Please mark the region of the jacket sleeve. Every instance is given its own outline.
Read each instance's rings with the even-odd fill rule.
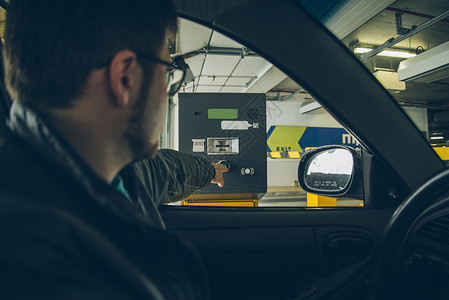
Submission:
[[[66,209],[46,204],[38,198],[24,199],[20,197],[0,194],[0,235],[2,239],[0,246],[0,299],[43,299],[48,300],[65,299],[69,300],[82,299],[109,299],[116,300],[139,299],[164,299],[195,300],[206,299],[208,292],[204,270],[198,255],[186,241],[171,233],[153,228],[144,223],[127,221],[104,207],[94,211],[93,215],[82,210]]]
[[[146,189],[153,199],[157,202],[156,205],[163,203],[173,202],[184,199],[195,191],[208,185],[215,176],[215,170],[209,161],[203,158],[179,152],[174,150],[163,149],[158,151],[156,157],[139,162],[134,165],[137,175],[141,180]]]
[[[145,294],[141,279],[128,270],[138,270],[119,250],[102,235],[66,211],[49,207],[36,200],[31,205],[18,199],[11,205],[2,198],[1,205],[2,211],[0,225],[0,232],[3,241],[0,247],[0,299],[134,299],[129,292],[137,289]],[[127,276],[122,276],[125,272]]]

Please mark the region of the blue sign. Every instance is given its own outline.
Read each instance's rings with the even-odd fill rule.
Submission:
[[[307,127],[304,133],[299,140],[298,143],[302,149],[309,147],[317,147],[321,146],[334,144],[343,145],[347,145],[355,148],[360,146],[357,140],[343,128],[331,128],[311,127]]]
[[[341,145],[347,145],[356,148],[360,147],[359,142],[349,133],[343,128],[312,127],[298,126],[271,126],[267,133],[267,151],[284,152],[297,151],[301,152],[308,148],[313,148],[321,146],[334,144]]]

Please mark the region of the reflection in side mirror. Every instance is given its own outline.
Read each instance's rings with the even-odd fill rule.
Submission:
[[[319,190],[332,191],[336,191],[340,192],[346,188],[350,181],[353,167],[353,161],[352,156],[347,149],[331,149],[317,154],[311,158],[306,167],[306,173],[304,177],[305,183],[311,188]]]
[[[301,160],[298,172],[298,178],[300,183],[304,190],[319,193],[327,193],[337,195],[344,194],[349,188],[352,180],[354,169],[354,157],[352,152],[347,148],[339,146],[328,146],[321,149],[313,150],[305,155]]]

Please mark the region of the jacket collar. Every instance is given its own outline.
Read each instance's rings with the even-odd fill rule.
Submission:
[[[71,175],[72,179],[82,184],[85,189],[93,196],[97,199],[104,201],[103,197],[99,197],[91,181],[97,182],[102,181],[103,184],[108,184],[100,178],[76,152],[60,134],[47,122],[34,110],[30,107],[15,100],[10,110],[10,116],[7,125],[12,132],[24,143],[36,152],[42,158],[50,163],[55,164],[59,167],[64,169],[66,173]]]

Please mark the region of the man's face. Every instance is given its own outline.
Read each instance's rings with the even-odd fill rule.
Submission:
[[[152,71],[145,69],[138,98],[133,108],[133,112],[128,121],[128,126],[125,132],[125,138],[128,142],[133,156],[133,160],[136,161],[146,158],[153,157],[156,155],[159,144],[160,135],[166,118],[167,102],[167,92],[165,75],[167,66],[155,62],[152,75],[147,73]],[[170,61],[167,40],[159,53],[159,59]]]

